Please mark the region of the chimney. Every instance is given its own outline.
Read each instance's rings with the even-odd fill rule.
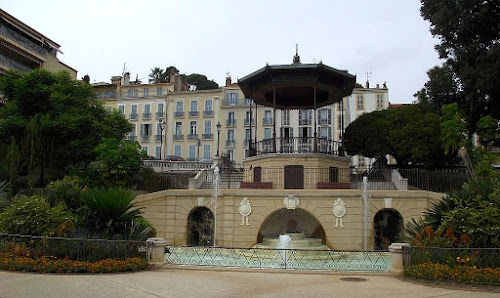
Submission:
[[[379,89],[380,89],[380,85],[378,84],[376,84],[376,88]]]
[[[128,72],[126,72],[123,77],[122,83],[123,81],[122,85],[126,86],[130,85],[130,73]]]
[[[226,81],[225,86],[228,87],[232,84],[232,81],[231,76],[228,75],[226,78]]]
[[[367,79],[366,84],[366,88],[371,88],[369,86],[369,82]]]
[[[112,84],[117,86],[121,85],[121,81],[122,77],[120,76],[112,76],[111,78],[111,82]]]

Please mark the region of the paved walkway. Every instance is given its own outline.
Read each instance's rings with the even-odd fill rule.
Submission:
[[[298,297],[302,298],[311,297],[458,297],[470,298],[475,297],[500,297],[500,293],[477,292],[426,286],[400,280],[391,276],[383,275],[292,273],[225,271],[216,271],[172,269],[160,269],[146,272],[115,274],[87,275],[64,275],[9,272],[0,271],[0,297],[4,298],[13,297],[204,297]],[[355,277],[367,279],[365,281],[342,281],[343,277]]]

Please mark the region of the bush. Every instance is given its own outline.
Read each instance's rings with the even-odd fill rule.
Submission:
[[[425,263],[409,266],[404,273],[407,276],[430,280],[449,280],[467,283],[482,284],[500,284],[500,268],[477,268],[476,266],[460,265],[451,267],[446,265],[427,262]]]
[[[21,196],[14,199],[12,203],[0,214],[0,232],[13,234],[36,235],[64,235],[67,231],[73,227],[73,217],[71,213],[66,210],[65,206],[60,204],[53,207],[50,206],[46,198],[42,196],[33,196],[29,197]]]
[[[66,176],[63,180],[54,181],[47,186],[45,190],[45,194],[47,198],[50,205],[55,206],[62,203],[66,205],[70,210],[74,212],[81,207],[81,197],[83,188],[77,177]]]

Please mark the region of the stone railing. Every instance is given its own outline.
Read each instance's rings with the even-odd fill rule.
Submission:
[[[200,189],[206,182],[213,181],[215,166],[216,168],[217,164],[215,161],[211,166],[210,168],[203,169],[199,171],[197,175],[193,178],[189,178],[188,190],[189,189]]]
[[[203,169],[210,169],[212,165],[211,163],[196,162],[186,161],[172,161],[150,160],[143,161],[143,166],[146,167],[153,168],[157,172],[165,172],[169,171],[184,172],[195,172],[199,171]]]

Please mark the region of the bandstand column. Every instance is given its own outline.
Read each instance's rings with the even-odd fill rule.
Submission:
[[[276,89],[274,85],[273,88],[273,152],[275,153],[277,152],[276,147]]]
[[[314,145],[313,152],[317,153],[317,122],[316,124],[317,113],[316,108],[317,110],[316,103],[316,99],[317,101],[316,94],[316,85],[314,85],[314,122],[314,136],[313,147]]]

